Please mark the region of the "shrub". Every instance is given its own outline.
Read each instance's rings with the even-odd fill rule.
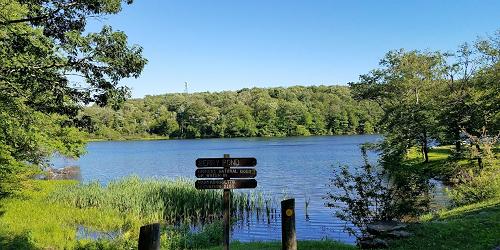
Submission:
[[[461,181],[462,183],[458,185],[453,188],[448,190],[448,192],[452,201],[455,206],[459,206],[474,203],[496,197],[500,197],[500,171],[492,166],[492,169],[485,169],[477,174],[474,174],[474,170],[470,170],[460,175]]]

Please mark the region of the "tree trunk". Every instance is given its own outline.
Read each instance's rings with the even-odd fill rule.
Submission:
[[[481,151],[479,144],[475,144],[475,146],[478,151],[478,158],[477,156],[478,164],[478,165],[481,170],[483,166],[482,162]]]
[[[460,130],[456,130],[455,133],[455,141],[456,139],[455,144],[456,152],[460,152],[461,150],[461,145],[460,134]]]
[[[426,131],[424,130],[423,136],[422,149],[422,153],[423,151],[425,161],[423,162],[427,163],[429,162],[429,158],[428,154],[429,150],[428,145],[428,140]]]
[[[429,152],[427,145],[424,145],[423,148],[424,155],[425,161],[423,162],[428,163],[429,161],[428,151]]]

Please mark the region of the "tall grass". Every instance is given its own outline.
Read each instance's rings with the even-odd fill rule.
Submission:
[[[140,217],[145,221],[161,221],[167,224],[190,223],[205,223],[221,217],[223,209],[221,205],[222,199],[222,190],[198,190],[194,188],[194,183],[187,179],[170,180],[166,179],[144,179],[134,176],[113,181],[105,186],[97,182],[75,185],[65,189],[56,190],[49,197],[49,201],[61,203],[79,208],[88,208],[92,207],[115,210],[124,214],[132,214]],[[237,217],[245,213],[259,212],[263,210],[270,211],[272,206],[271,199],[260,192],[243,193],[239,192],[233,192],[232,199],[232,214]]]

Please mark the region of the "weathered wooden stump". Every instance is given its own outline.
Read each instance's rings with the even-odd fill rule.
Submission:
[[[138,249],[141,250],[159,250],[160,248],[160,225],[159,223],[155,223],[153,224],[145,225],[140,228],[140,232],[138,245]]]
[[[288,199],[281,202],[282,234],[282,250],[296,250],[297,248],[296,232],[295,221],[295,212],[294,208],[295,204],[295,199]]]

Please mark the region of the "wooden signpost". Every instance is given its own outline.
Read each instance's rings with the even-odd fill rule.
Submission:
[[[206,168],[208,169],[197,169],[195,173],[196,177],[199,178],[254,178],[258,172],[254,169],[248,168],[244,168],[222,169],[210,169]]]
[[[207,179],[197,180],[195,183],[195,189],[223,189],[223,205],[224,213],[223,217],[224,221],[224,249],[229,250],[230,228],[230,203],[231,205],[230,189],[234,189],[255,188],[257,185],[257,180],[248,178],[254,178],[257,174],[256,170],[248,167],[255,167],[258,161],[254,158],[230,158],[230,154],[225,154],[223,158],[198,158],[196,161],[196,165],[199,169],[196,170],[195,174],[197,178],[209,178]]]

